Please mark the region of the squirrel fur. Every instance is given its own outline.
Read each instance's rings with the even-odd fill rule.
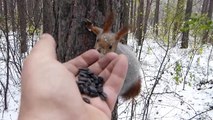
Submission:
[[[127,100],[135,97],[140,93],[141,85],[140,68],[140,64],[136,57],[134,53],[129,46],[125,45],[120,43],[120,41],[128,32],[128,27],[124,27],[117,32],[115,33],[111,32],[111,30],[114,18],[114,14],[115,13],[111,12],[110,13],[107,17],[105,23],[104,21],[104,25],[103,29],[99,27],[93,25],[93,23],[88,20],[86,22],[86,26],[88,29],[88,30],[93,32],[97,36],[96,39],[95,49],[97,49],[100,53],[105,54],[109,52],[115,52],[118,54],[125,54],[128,59],[128,69],[125,81],[119,95],[124,99]]]

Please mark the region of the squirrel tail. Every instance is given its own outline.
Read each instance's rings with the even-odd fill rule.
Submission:
[[[139,94],[141,90],[140,91],[141,87],[141,82],[140,78],[137,82],[136,81],[132,87],[131,85],[131,87],[128,91],[121,95],[124,100],[129,100],[130,98],[134,98],[135,97]]]

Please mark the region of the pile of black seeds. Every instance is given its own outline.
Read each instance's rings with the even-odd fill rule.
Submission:
[[[104,81],[102,77],[98,76],[93,73],[87,68],[81,68],[83,69],[79,69],[77,84],[80,92],[81,94],[86,95],[92,97],[100,97],[102,100],[106,101],[107,97],[106,93],[103,92],[103,89]],[[83,100],[87,103],[90,103],[89,99],[84,97],[83,96]]]

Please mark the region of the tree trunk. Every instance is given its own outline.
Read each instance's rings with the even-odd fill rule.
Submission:
[[[17,0],[18,16],[18,21],[20,32],[20,38],[21,36],[20,42],[20,46],[21,44],[20,49],[21,53],[27,52],[27,36],[26,29],[27,25],[26,16],[26,1],[24,0]]]
[[[54,0],[54,14],[55,20],[54,33],[54,37],[56,40],[58,46],[57,49],[57,56],[59,60],[59,61],[64,62],[80,54],[85,51],[94,47],[95,42],[95,38],[96,36],[87,30],[84,24],[84,20],[87,18],[94,22],[97,26],[103,26],[104,19],[105,17],[108,13],[108,11],[112,9],[116,14],[116,16],[118,16],[118,12],[121,7],[121,2],[119,1],[105,0],[100,1],[98,0],[87,0],[83,1],[73,0],[68,1],[64,0]],[[122,20],[117,20],[122,18],[116,18],[117,23]],[[113,29],[117,28],[114,24]]]
[[[146,10],[144,20],[143,33],[143,39],[145,35],[146,34],[148,25],[148,21],[151,10],[152,0],[147,0],[146,6]],[[142,40],[142,42],[143,42],[143,41]]]
[[[34,34],[35,30],[37,30],[40,26],[41,21],[42,17],[42,1],[40,0],[27,0],[26,4],[27,4],[26,10],[28,14],[27,15],[28,23],[31,30],[31,33],[29,34]],[[43,5],[43,9],[47,9],[44,7]],[[45,0],[43,1],[47,1],[49,0]]]
[[[212,19],[213,7],[213,0],[210,0],[208,12],[207,16],[208,16],[210,20]]]
[[[52,0],[43,0],[43,32],[45,33],[49,33],[49,34],[53,33],[53,24],[54,20],[53,15],[53,4]]]
[[[137,5],[138,7],[137,2],[137,0],[134,0],[133,13],[133,26],[131,27],[135,28],[136,26],[137,21],[136,23],[137,20],[136,17],[137,9]],[[134,28],[132,32],[135,33],[135,29]]]
[[[144,0],[140,0],[139,7],[138,8],[137,23],[136,33],[136,37],[139,41],[139,45],[141,45],[142,35],[143,28],[144,18]]]
[[[205,4],[204,2],[203,5],[202,9],[203,10],[202,13],[203,15],[207,15],[208,19],[211,20],[212,18],[213,4],[213,0],[208,1],[210,0],[208,0]],[[210,41],[208,40],[209,38],[209,30],[205,30],[203,34],[202,43],[204,44]],[[205,8],[203,8],[203,7],[207,7]]]
[[[134,7],[133,9],[134,5],[133,3],[135,2],[132,0],[130,0],[130,25],[134,27],[133,24],[133,18],[134,12],[133,14],[134,9],[133,11]],[[131,28],[131,32],[133,29],[134,28]]]
[[[0,0],[0,15],[3,15],[3,6],[2,8],[3,3],[2,0]]]
[[[16,31],[16,27],[15,16],[15,9],[14,9],[16,5],[16,1],[14,0],[9,0],[9,12],[11,19],[10,19],[12,27],[12,31],[15,32]]]
[[[187,2],[185,14],[185,21],[188,21],[190,18],[192,11],[193,0],[187,0]],[[187,30],[183,32],[182,40],[181,44],[181,48],[188,48],[189,33],[189,30]],[[188,24],[184,24],[184,28],[189,28],[189,25]]]
[[[213,8],[213,0],[211,0],[209,5],[208,16],[210,19],[211,20],[212,20]],[[212,38],[211,36],[209,41],[213,44],[213,36]],[[207,34],[213,35],[212,34],[213,32],[212,31]]]
[[[170,24],[169,19],[170,19],[170,14],[172,14],[170,13],[171,11],[170,11],[170,4],[171,4],[171,1],[170,0],[167,0],[165,7],[166,7],[164,15],[165,14],[165,18],[164,17],[163,28],[164,28],[163,34],[166,35],[167,33],[170,34],[170,33],[168,33],[168,29],[171,29],[169,28],[169,24]],[[170,30],[169,31],[170,31]]]
[[[5,32],[6,45],[7,43],[6,48],[6,58],[7,56],[6,61],[6,81],[4,89],[4,110],[7,110],[8,108],[7,98],[7,94],[9,89],[9,85],[10,73],[10,67],[9,63],[10,59],[9,52],[10,47],[9,36],[8,20],[8,7],[7,2],[8,2],[7,0],[3,0],[4,8],[4,15],[5,29],[4,34]]]
[[[30,27],[34,26],[34,17],[33,19],[34,15],[33,16],[34,12],[34,6],[35,0],[26,0],[26,9],[27,13],[26,11],[27,17],[26,15],[27,21],[27,22],[29,26]]]
[[[121,1],[122,3],[121,2],[122,6],[121,4],[122,9],[120,9],[119,13],[121,13],[120,20],[121,20],[120,27],[123,27],[128,25],[129,23],[128,19],[129,21],[129,7],[130,3],[129,0],[123,0]],[[120,41],[124,44],[127,44],[127,37],[126,35],[122,41]]]
[[[147,0],[146,6],[146,10],[144,18],[143,28],[142,37],[139,42],[139,46],[140,44],[141,46],[139,54],[139,57],[138,57],[140,61],[140,58],[141,57],[143,42],[144,42],[147,31],[148,23],[148,21],[151,9],[152,1],[153,0]]]
[[[41,21],[42,12],[41,9],[41,0],[35,0],[35,3],[33,9],[33,20],[35,29],[38,29],[39,25]],[[47,0],[43,0],[45,1]]]
[[[32,23],[33,21],[33,12],[34,4],[34,0],[26,0],[27,8],[26,8],[28,16],[27,14],[28,18],[29,22],[30,20],[30,24],[34,24]]]
[[[173,29],[172,42],[175,43],[176,42],[176,38],[179,33],[180,28],[183,22],[183,18],[184,14],[183,15],[184,12],[185,0],[178,0],[177,6],[176,9],[176,13],[174,19],[174,25]]]
[[[202,14],[206,14],[208,10],[208,8],[209,0],[203,0],[202,8],[201,13]]]
[[[158,31],[159,17],[159,12],[160,0],[156,0],[156,5],[154,19],[154,31],[156,35],[158,35]]]

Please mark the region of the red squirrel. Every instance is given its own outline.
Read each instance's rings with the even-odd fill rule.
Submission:
[[[93,25],[88,19],[86,22],[86,27],[87,27],[89,31],[91,31],[96,34],[97,38],[96,36],[95,50],[96,48],[100,53],[105,54],[109,52],[115,52],[119,54],[123,54],[127,56],[128,60],[128,68],[127,75],[122,88],[119,95],[124,99],[126,100],[136,97],[140,92],[141,87],[140,70],[140,64],[137,59],[135,55],[129,46],[125,45],[120,43],[120,41],[128,32],[128,27],[125,27],[121,29],[116,33],[111,32],[110,30],[112,26],[114,18],[114,13],[112,12],[111,11],[108,17],[107,17],[105,23],[104,21],[104,25],[103,29]]]

